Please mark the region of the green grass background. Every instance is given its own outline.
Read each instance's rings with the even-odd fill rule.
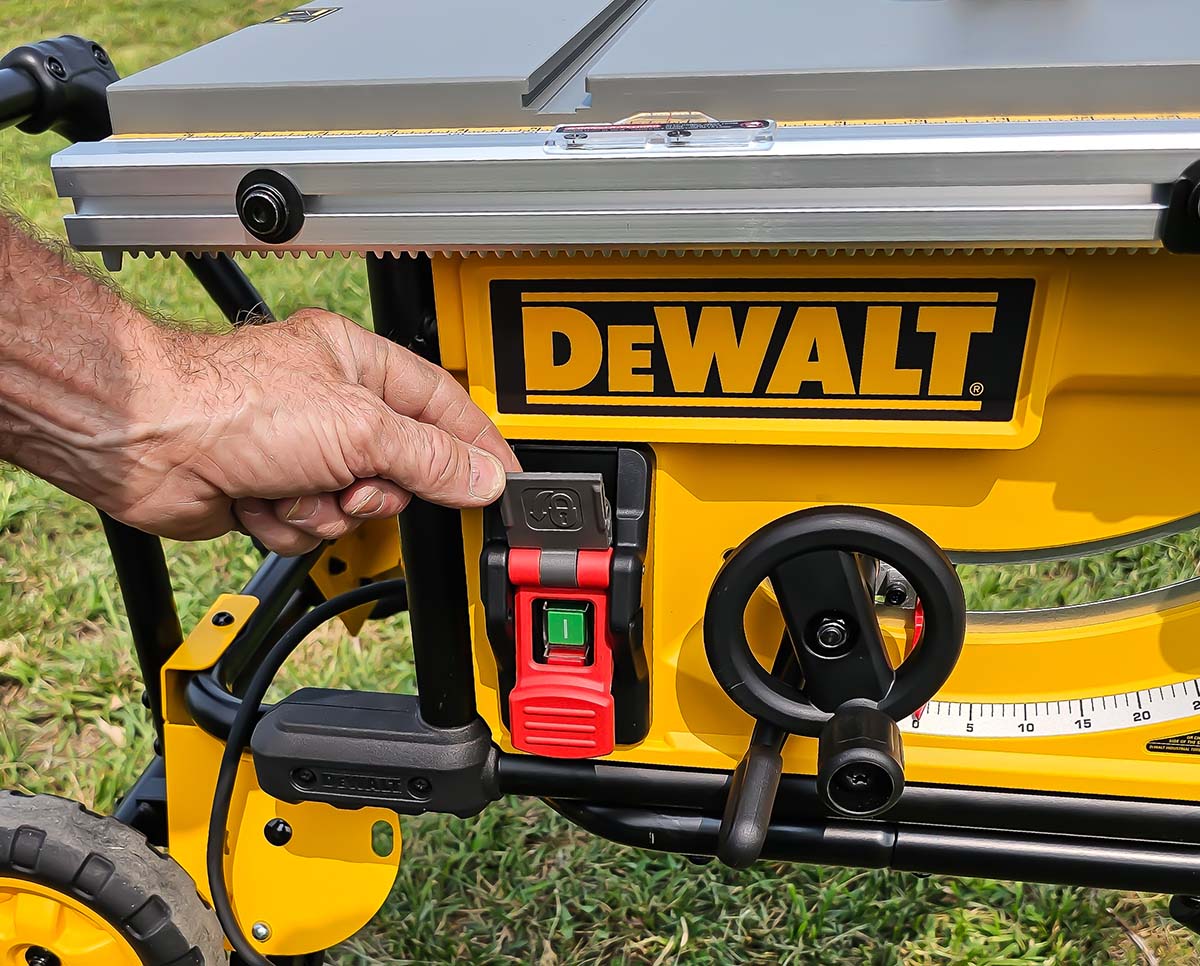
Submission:
[[[540,965],[605,963],[1002,964],[1199,963],[1192,938],[1167,918],[1164,899],[1102,891],[761,863],[747,873],[617,846],[578,832],[539,803],[510,800],[469,821],[434,815],[405,822],[404,860],[393,895],[373,922],[330,956],[337,964],[418,963],[530,963]],[[93,511],[18,470],[0,464],[0,786],[63,794],[107,811],[148,759],[150,738],[123,610]],[[214,0],[0,0],[0,49],[69,31],[103,42],[125,74],[283,10],[284,0],[231,3]],[[963,569],[975,607],[1045,606],[1086,600],[1197,574],[1197,538],[1189,535],[1128,551],[1061,565]],[[335,627],[315,636],[287,669],[284,683],[368,687],[412,685],[402,617],[351,639]],[[252,261],[248,268],[279,314],[313,303],[367,321],[366,285],[361,261],[334,260]],[[252,571],[256,555],[241,537],[169,547],[171,567],[185,629],[200,616],[215,593],[239,587]],[[0,192],[26,217],[60,236],[64,202],[54,196],[47,159],[62,144],[53,136],[30,137],[0,131]],[[179,319],[219,321],[200,289],[176,261],[128,260],[118,279],[129,293],[157,313]]]

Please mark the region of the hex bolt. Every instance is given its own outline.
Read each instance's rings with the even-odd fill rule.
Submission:
[[[222,611],[214,614],[211,620],[212,624],[219,627],[224,627],[233,624],[235,619],[233,614],[227,611]]]
[[[815,641],[821,649],[828,651],[836,651],[844,647],[849,639],[849,631],[843,618],[832,615],[826,615],[819,619],[814,635]]]
[[[61,966],[61,960],[56,954],[40,946],[32,946],[26,950],[24,956],[27,966]]]
[[[55,57],[51,56],[46,58],[44,64],[47,71],[53,76],[59,80],[65,80],[68,74],[67,70],[62,61]]]
[[[287,844],[293,836],[293,829],[287,821],[280,818],[274,818],[267,822],[264,828],[264,837],[272,846],[282,846]]]
[[[102,66],[108,66],[110,63],[110,59],[104,49],[98,45],[93,44],[92,51],[94,59]]]
[[[432,784],[427,778],[420,776],[416,776],[409,780],[408,785],[408,790],[414,797],[423,799],[428,797],[432,790]]]
[[[890,583],[885,587],[883,595],[885,603],[890,606],[901,606],[907,599],[908,595],[908,591],[904,584],[899,582]]]
[[[271,934],[271,930],[268,924],[262,921],[257,921],[252,925],[251,934],[254,939],[259,942],[264,942],[270,938]]]
[[[302,788],[310,788],[316,785],[317,781],[317,777],[314,771],[308,768],[299,768],[292,772],[292,778],[295,785]]]

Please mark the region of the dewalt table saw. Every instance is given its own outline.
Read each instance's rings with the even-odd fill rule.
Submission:
[[[542,797],[578,825],[619,842],[745,864],[773,859],[1170,892],[1176,917],[1195,925],[1200,895],[1200,583],[1196,578],[1114,600],[1027,612],[967,612],[955,565],[1064,559],[1142,543],[1197,527],[1200,405],[1200,6],[1183,0],[853,0],[784,4],[760,0],[444,0],[436,4],[343,0],[296,8],[120,82],[102,48],[70,36],[14,50],[0,75],[9,120],[76,140],[52,161],[71,243],[118,267],[125,255],[181,255],[235,323],[267,310],[230,255],[348,252],[365,260],[376,330],[449,368],[514,445],[522,464],[496,508],[463,514],[423,503],[304,558],[269,558],[242,593],[223,596],[183,640],[156,541],[107,520],[163,751],[116,817],[150,834],[196,882],[244,963],[332,947],[370,918],[388,892],[400,853],[371,850],[372,829],[427,810],[470,816],[504,793]],[[274,670],[315,625],[345,611],[350,623],[406,606],[410,614],[419,696],[309,689],[260,708]],[[14,859],[0,871],[114,919],[102,901]],[[222,958],[176,922],[183,943],[164,951],[126,929],[134,964],[178,962],[176,949]],[[14,804],[0,826],[41,829]]]

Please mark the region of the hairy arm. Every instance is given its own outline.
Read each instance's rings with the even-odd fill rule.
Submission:
[[[412,493],[451,506],[481,506],[500,495],[504,471],[518,465],[496,429],[447,372],[331,313],[307,309],[284,322],[222,334],[193,333],[156,325],[104,283],[33,237],[15,218],[0,211],[0,456],[137,527],[181,539],[207,538],[240,526],[281,552],[302,552],[320,539],[341,536],[362,519],[399,513]]]

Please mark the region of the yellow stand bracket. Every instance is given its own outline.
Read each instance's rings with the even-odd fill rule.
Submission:
[[[383,808],[342,810],[320,803],[286,804],[265,794],[258,785],[251,755],[244,754],[233,796],[226,846],[226,875],[235,912],[247,937],[257,923],[266,926],[267,938],[254,944],[264,956],[300,955],[334,946],[362,928],[383,904],[394,882],[400,858],[401,835],[396,814]],[[168,831],[171,855],[188,871],[205,900],[212,899],[204,864],[209,815],[224,744],[198,727],[188,712],[183,694],[189,675],[212,668],[260,603],[255,597],[223,594],[216,600],[163,670]],[[274,845],[265,836],[266,825],[276,819],[284,820],[293,832],[286,844]],[[218,613],[232,617],[213,622]],[[379,845],[390,839],[390,852]]]

